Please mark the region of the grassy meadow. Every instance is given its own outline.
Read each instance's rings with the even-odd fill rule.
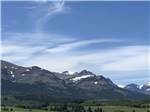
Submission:
[[[138,108],[126,106],[90,106],[90,107],[92,111],[91,112],[96,112],[98,111],[95,111],[95,109],[100,108],[102,108],[102,112],[150,112],[150,108]],[[8,106],[0,108],[3,110],[0,112],[78,112],[76,111],[71,111],[71,110],[70,106],[69,108],[68,106],[68,110],[70,110],[70,111],[62,110],[61,111],[57,110],[51,110],[51,108],[49,107],[41,109],[27,109],[15,107],[6,107]],[[89,110],[89,106],[84,106],[85,111],[81,111],[84,112],[90,112],[90,111]]]

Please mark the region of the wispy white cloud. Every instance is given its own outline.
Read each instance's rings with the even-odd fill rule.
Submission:
[[[53,2],[53,3],[49,5],[48,12],[47,16],[49,16],[55,13],[58,13],[64,11],[65,7],[64,6],[65,4],[63,0],[59,1],[60,2],[56,1],[58,2]]]
[[[55,15],[60,13],[64,13],[65,11],[69,9],[70,8],[65,6],[65,2],[62,0],[59,1],[52,1],[54,2],[50,1],[46,1],[36,2],[38,3],[37,7],[37,11],[35,12],[37,12],[35,16],[36,21],[35,25],[36,23],[36,29],[38,32],[43,30],[43,26],[48,22],[51,17]]]
[[[4,32],[6,33],[2,33],[2,43],[6,45],[12,44],[16,45],[20,45],[23,46],[21,45],[32,46],[38,46],[38,45],[42,46],[43,45],[51,47],[51,46],[59,44],[59,43],[70,42],[76,40],[73,38],[68,36],[56,34],[48,33],[36,32],[30,33],[14,32]]]
[[[36,32],[44,32],[43,29],[45,26],[47,22],[49,22],[50,19],[54,16],[59,14],[64,13],[69,11],[70,7],[66,6],[64,0],[56,0],[52,1],[46,0],[34,0],[29,2],[31,2],[31,4],[26,4],[22,6],[23,5],[19,6],[15,6],[14,8],[18,8],[16,10],[24,9],[25,10],[30,10],[25,12],[29,15],[28,16],[27,18],[29,18],[32,22],[34,24],[31,24],[32,28],[34,26],[35,33]],[[17,23],[17,21],[15,21],[14,25],[18,24]],[[11,25],[6,25],[9,26]]]
[[[84,69],[89,69],[93,71],[97,70],[97,73],[99,73],[103,71],[108,72],[127,72],[147,71],[149,68],[148,58],[150,58],[147,52],[147,47],[139,46],[139,48],[136,48],[132,46],[127,46],[129,47],[125,48],[106,50],[105,52],[101,52],[97,51],[95,52],[83,53],[82,55],[79,53],[74,54],[70,51],[58,53],[42,53],[39,55],[35,56],[35,54],[32,58],[28,58],[23,64],[28,65],[38,65],[47,69],[54,71],[58,71],[62,72],[63,70],[67,70],[78,71]],[[130,49],[131,49],[130,52],[126,51]],[[11,58],[14,59],[14,57]],[[140,49],[142,48],[143,50]]]
[[[86,47],[90,45],[104,43],[108,44],[109,43],[113,43],[120,42],[120,40],[112,39],[103,39],[83,40],[78,40],[72,37],[60,35],[53,34],[39,33],[20,33],[16,32],[10,33],[12,32],[4,34],[3,33],[2,51],[1,51],[3,55],[3,59],[14,62],[25,62],[25,63],[23,65],[26,63],[27,65],[30,63],[27,63],[26,62],[30,62],[32,64],[36,64],[40,66],[45,67],[44,65],[47,65],[48,70],[49,69],[56,70],[53,68],[57,68],[60,70],[59,71],[64,69],[69,69],[73,68],[81,62],[82,58],[86,59],[86,55],[87,56],[90,54],[83,52],[84,56],[81,56],[80,55],[80,50],[76,48]],[[59,66],[56,64],[49,65],[51,64],[49,63],[59,63]],[[49,62],[45,61],[49,58],[53,60],[47,61]],[[43,64],[46,63],[48,63],[47,64]],[[72,55],[75,54],[77,55]],[[34,63],[37,62],[39,63]],[[61,59],[60,57],[61,55]]]
[[[103,50],[100,50],[101,46],[101,43],[105,43],[105,46],[109,46],[111,42],[112,43],[116,43],[121,42],[120,40],[112,39],[102,39],[82,40],[78,40],[72,37],[52,34],[36,33],[6,33],[3,37],[2,45],[3,59],[14,62],[22,62],[22,65],[30,65],[35,64],[33,65],[38,65],[45,68],[46,67],[47,69],[56,71],[69,70],[75,71],[81,69],[86,69],[84,68],[90,69],[93,71],[97,70],[98,71],[106,71],[119,72],[140,71],[147,70],[148,68],[149,50],[149,46],[143,45],[139,45],[131,46],[127,45]],[[84,47],[88,49],[89,46],[96,45],[94,44],[99,44],[98,48],[94,50],[88,50],[80,51],[80,47]],[[7,35],[7,39],[3,38]]]
[[[78,71],[84,69],[89,69],[93,71],[97,71],[97,73],[101,73],[102,71],[109,72],[132,72],[144,71],[149,69],[148,66],[148,58],[150,58],[148,54],[148,46],[124,46],[126,47],[122,47],[115,49],[115,48],[107,50],[102,52],[100,51],[92,52],[88,52],[84,53],[81,55],[80,53],[72,54],[73,53],[69,51],[64,53],[53,53],[55,54],[49,53],[45,54],[31,60],[30,63],[40,65],[50,70],[58,71],[69,70],[74,71]]]
[[[109,71],[137,71],[146,70],[150,69],[148,67],[149,64],[148,59],[150,58],[148,54],[147,53],[146,51],[145,53],[141,54],[137,55],[139,54],[135,54],[135,56],[132,56],[117,60],[115,61],[117,62],[113,62],[106,64],[104,64],[101,68],[102,70]]]
[[[118,48],[114,49],[111,49],[101,52],[94,53],[82,56],[81,55],[78,59],[82,62],[79,63],[84,63],[84,65],[87,65],[92,69],[98,70],[99,72],[103,72],[102,71],[111,73],[112,72],[118,72],[123,73],[121,72],[126,72],[127,74],[131,72],[135,75],[134,72],[143,71],[148,71],[149,67],[149,57],[150,59],[149,50],[149,46],[127,46]]]
[[[17,62],[27,60],[31,58],[37,53],[43,50],[44,48],[44,46],[39,46],[39,47],[37,46],[33,47],[27,46],[13,45],[3,45],[1,50],[0,53],[2,53],[2,55],[3,59],[14,62],[19,61]]]
[[[93,39],[91,40],[83,40],[75,42],[67,43],[58,45],[58,46],[50,48],[45,50],[45,52],[53,53],[57,53],[66,52],[70,50],[84,46],[91,44],[95,44],[100,43],[98,44],[103,43],[107,43],[120,42],[119,40],[111,39]]]
[[[135,71],[148,70],[149,66],[149,62],[148,62],[150,57],[149,56],[149,46],[142,46],[138,45],[140,46],[125,46],[112,49],[106,50],[102,52],[98,52],[81,56],[78,57],[78,61],[79,60],[84,63],[85,63],[86,61],[87,65],[92,65],[101,71],[107,71],[116,72],[123,71],[121,72],[128,71]]]
[[[7,32],[2,34],[2,47],[0,51],[3,55],[3,59],[14,62],[24,61],[26,59],[31,59],[32,56],[39,55],[43,53],[43,51],[49,47],[55,46],[60,43],[69,42],[73,41],[74,39],[70,37],[55,34],[41,33],[31,33],[11,32]]]

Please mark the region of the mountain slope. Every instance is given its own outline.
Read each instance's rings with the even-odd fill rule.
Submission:
[[[13,82],[20,83],[25,83],[34,84],[35,82],[39,82],[48,84],[52,86],[62,87],[64,82],[62,81],[64,80],[62,80],[57,77],[56,77],[54,73],[49,71],[36,66],[28,67],[23,67],[12,64],[5,61],[2,61],[1,64],[2,65],[1,69],[2,79],[8,80]]]

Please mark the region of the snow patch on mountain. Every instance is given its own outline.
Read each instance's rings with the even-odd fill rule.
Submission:
[[[141,89],[145,86],[150,86],[150,82],[149,82],[147,83],[146,83],[142,85],[139,86],[139,89]]]
[[[142,89],[143,85],[141,85],[140,84],[139,89]]]
[[[10,71],[11,76],[13,73],[13,71]]]
[[[13,73],[13,71],[10,71],[11,76],[14,78],[15,76]]]
[[[13,66],[10,68],[15,69],[19,69]]]
[[[145,84],[146,86],[150,86],[150,82],[146,83],[148,84]]]
[[[147,89],[146,90],[146,91],[150,91],[150,88],[149,88]]]
[[[117,86],[121,88],[124,88],[126,86],[118,84]]]
[[[26,69],[26,71],[30,71],[30,69]]]
[[[78,81],[82,79],[89,78],[87,77],[92,77],[92,75],[84,75],[82,76],[76,77],[72,79],[70,79],[74,82]]]
[[[99,83],[96,81],[93,83],[96,85]]]

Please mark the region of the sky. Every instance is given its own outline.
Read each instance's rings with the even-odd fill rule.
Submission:
[[[85,2],[58,1],[52,2],[45,0],[41,1],[28,1],[20,2],[22,1],[14,2],[8,1],[2,2],[2,20],[1,24],[2,28],[2,48],[0,52],[2,53],[2,59],[19,65],[26,66],[31,66],[35,65],[49,70],[57,72],[62,72],[67,70],[75,72],[79,72],[84,69],[91,71],[98,75],[102,75],[111,79],[117,84],[125,84],[134,83],[141,84],[145,83],[149,81],[149,44],[149,15],[148,2],[118,2],[105,2],[95,1]]]

